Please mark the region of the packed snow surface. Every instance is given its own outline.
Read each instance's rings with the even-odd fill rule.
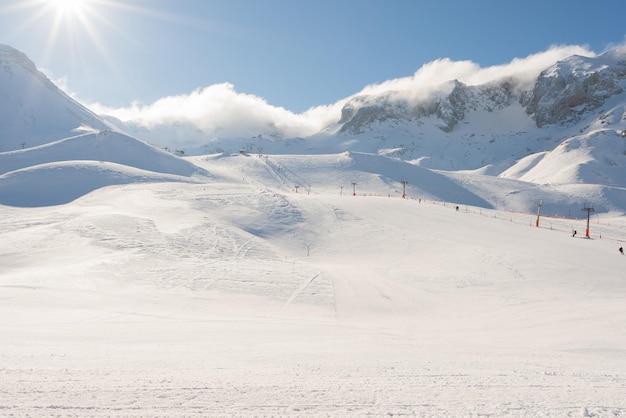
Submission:
[[[620,417],[626,415],[626,278],[626,258],[617,251],[626,239],[626,220],[621,214],[593,213],[587,238],[585,215],[559,191],[542,190],[547,201],[561,202],[570,216],[537,218],[536,214],[499,210],[507,180],[473,182],[470,174],[447,175],[403,164],[367,169],[386,160],[358,154],[340,154],[329,156],[203,156],[187,160],[212,174],[203,180],[118,184],[98,188],[67,204],[52,206],[46,197],[26,207],[0,205],[0,416],[93,416],[97,417],[192,416],[374,416]],[[400,198],[402,186],[389,180],[400,175],[423,180],[426,186],[410,182],[406,199]],[[436,189],[474,201],[477,205],[452,203],[432,195]],[[63,170],[48,170],[47,177],[62,176]],[[39,180],[23,177],[22,186]]]

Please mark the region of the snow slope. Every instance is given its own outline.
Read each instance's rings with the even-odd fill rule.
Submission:
[[[321,193],[350,195],[355,191],[358,195],[401,196],[403,191],[402,180],[407,181],[406,193],[410,198],[435,200],[457,204],[521,212],[536,212],[536,200],[542,200],[544,215],[577,217],[585,203],[593,203],[597,212],[614,216],[623,214],[626,207],[626,189],[621,187],[577,183],[557,184],[540,184],[468,171],[453,172],[428,169],[386,156],[349,152],[340,154],[318,155],[261,155],[229,156],[217,155],[192,157],[188,159],[212,174],[237,182],[246,181],[259,182],[259,187],[274,187],[294,191],[298,188],[299,193]],[[232,177],[224,171],[224,167],[236,167],[236,175]],[[564,165],[555,157],[555,166]]]
[[[191,163],[162,150],[120,133],[109,131],[103,131],[96,133],[89,133],[22,150],[0,153],[0,204],[19,206],[46,206],[67,203],[96,189],[110,185],[138,182],[173,181],[198,181],[197,177],[208,177],[208,173]]]
[[[0,152],[15,150],[40,145],[83,132],[107,130],[112,128],[92,112],[69,97],[40,72],[32,61],[24,54],[6,45],[0,44],[0,89],[2,96],[0,103],[0,125],[2,133],[0,144]]]
[[[576,136],[564,141],[518,178],[525,181],[536,183],[552,182],[557,183],[580,183],[601,184],[609,186],[615,186],[626,187],[626,163],[625,156],[626,138],[612,130],[598,130],[588,135]],[[506,171],[502,176],[507,177]]]
[[[466,206],[373,193],[352,195],[338,191],[339,177],[324,190],[318,187],[293,189],[290,176],[315,170],[296,171],[288,158],[266,162],[256,156],[196,158],[222,180],[192,184],[168,182],[106,186],[65,205],[34,208],[0,207],[0,333],[0,411],[9,416],[394,416],[589,416],[616,417],[626,415],[626,316],[623,306],[626,288],[622,273],[626,258],[616,251],[626,238],[625,218],[593,214],[590,239],[584,237],[585,220],[542,218],[540,228],[535,227],[535,216]],[[317,166],[334,166],[348,178],[348,167],[371,166],[370,156],[350,155],[326,156]],[[359,187],[383,187],[385,179],[362,170]],[[280,164],[280,173],[267,166]]]
[[[0,204],[22,207],[35,207],[65,204],[85,195],[94,190],[111,185],[134,183],[155,182],[190,182],[192,179],[174,175],[157,173],[108,162],[79,161],[49,163],[30,167],[10,172],[0,176]]]
[[[191,176],[202,172],[198,168],[182,159],[173,157],[170,153],[125,135],[111,131],[102,131],[97,133],[90,133],[63,139],[33,148],[3,153],[0,153],[0,174],[35,165],[63,161],[81,160],[86,161],[105,161],[160,173],[164,173],[182,176]]]

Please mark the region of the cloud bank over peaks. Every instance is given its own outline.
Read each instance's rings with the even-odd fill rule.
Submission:
[[[151,104],[134,103],[125,108],[111,108],[96,103],[88,106],[98,114],[112,116],[123,122],[126,127],[138,127],[149,131],[165,129],[169,126],[176,127],[192,127],[203,133],[206,139],[213,139],[219,137],[251,137],[261,134],[278,138],[308,136],[318,132],[333,121],[334,115],[338,113],[342,103],[326,106],[314,107],[300,114],[296,114],[286,109],[268,104],[265,99],[254,95],[237,92],[231,83],[221,83],[197,89],[188,94],[164,97]]]
[[[518,86],[522,86],[535,80],[542,71],[559,61],[573,55],[581,55],[589,57],[593,57],[597,55],[584,46],[553,46],[546,51],[530,55],[525,58],[515,58],[510,63],[482,68],[477,64],[471,61],[454,61],[448,58],[439,59],[423,65],[413,76],[389,80],[379,84],[366,86],[358,95],[385,96],[397,100],[407,100],[412,103],[416,103],[426,100],[436,93],[449,93],[448,89],[452,88],[450,81],[457,80],[467,85],[481,85],[503,79],[516,82]]]
[[[127,107],[113,108],[97,104],[87,105],[90,109],[99,114],[113,117],[122,122],[123,128],[132,134],[161,146],[182,146],[189,147],[200,146],[218,138],[251,138],[260,135],[276,139],[311,136],[340,121],[341,109],[349,99],[359,96],[385,96],[388,100],[407,101],[414,103],[428,99],[434,94],[446,94],[451,87],[450,81],[458,80],[468,85],[478,85],[504,79],[515,82],[522,87],[534,81],[542,71],[559,61],[573,55],[592,57],[598,55],[583,46],[554,46],[545,51],[522,58],[515,58],[509,63],[483,68],[471,61],[454,61],[448,58],[439,59],[425,64],[411,76],[389,80],[379,84],[368,85],[354,95],[332,104],[314,107],[300,114],[269,104],[263,97],[237,92],[231,83],[223,83],[197,89],[188,94],[164,97],[150,104],[134,103]]]

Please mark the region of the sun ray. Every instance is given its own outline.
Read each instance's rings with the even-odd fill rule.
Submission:
[[[57,74],[50,74],[51,77],[67,77],[69,74],[58,74],[58,68],[65,68],[64,72],[70,71],[84,79],[95,68],[93,72],[112,79],[122,85],[132,86],[124,65],[120,58],[119,48],[112,47],[122,38],[125,45],[140,50],[144,53],[156,53],[145,46],[143,34],[138,32],[136,28],[150,21],[160,21],[187,27],[191,26],[206,27],[206,22],[193,16],[179,14],[170,10],[164,11],[148,1],[120,0],[0,0],[0,15],[16,14],[19,23],[11,37],[36,37],[39,53],[38,62],[50,71],[57,71]],[[109,71],[108,75],[102,69]]]
[[[22,12],[24,11],[33,12],[16,30],[15,35],[19,35],[24,33],[34,26],[40,24],[44,24],[50,13],[51,6],[48,4],[42,4],[42,0],[30,0],[6,6],[0,10],[0,14],[9,14]]]

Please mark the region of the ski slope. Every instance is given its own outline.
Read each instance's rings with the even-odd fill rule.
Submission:
[[[576,416],[617,417],[626,415],[626,325],[624,268],[626,260],[617,250],[626,240],[626,220],[619,213],[593,213],[589,238],[585,238],[586,221],[578,207],[572,218],[540,217],[540,228],[535,227],[536,215],[436,200],[412,179],[406,200],[396,177],[403,173],[436,182],[452,196],[461,181],[433,171],[379,165],[388,160],[355,154],[328,156],[202,156],[188,159],[210,174],[204,181],[138,183],[101,187],[65,205],[30,207],[0,206],[0,416],[313,416]],[[502,191],[502,183],[462,188],[481,202],[495,202]],[[352,197],[352,181],[358,193]]]

